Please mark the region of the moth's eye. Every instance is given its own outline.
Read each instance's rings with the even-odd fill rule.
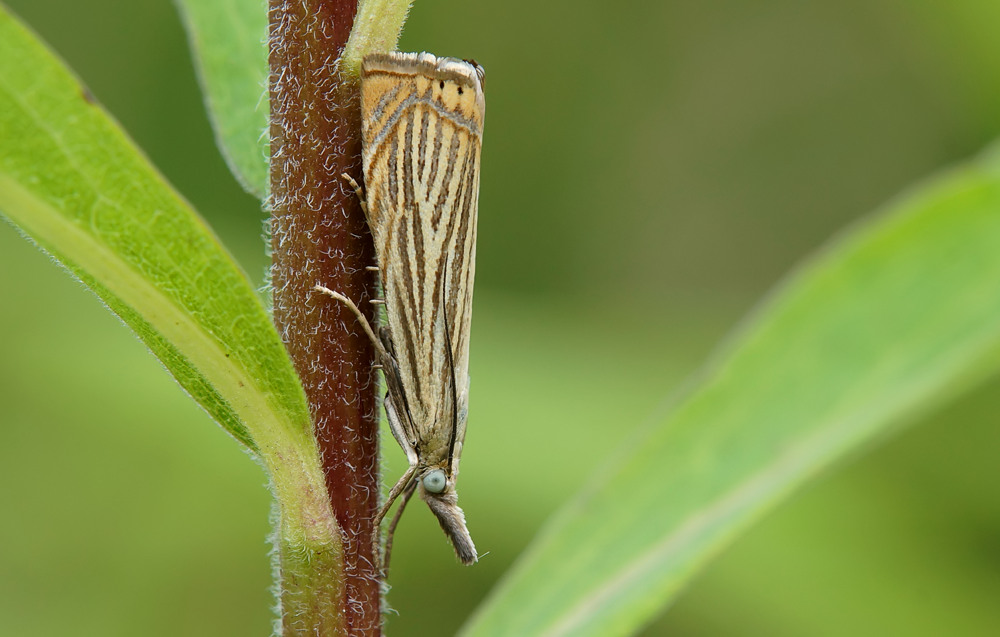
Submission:
[[[443,90],[445,85],[444,81],[440,81],[439,86],[440,89]]]
[[[440,493],[444,491],[447,481],[445,474],[442,470],[436,469],[427,474],[423,479],[424,488],[431,493]]]

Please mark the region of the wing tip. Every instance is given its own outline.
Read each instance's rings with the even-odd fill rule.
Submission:
[[[481,92],[485,76],[483,68],[478,63],[450,57],[438,57],[427,52],[415,53],[390,52],[368,54],[362,61],[362,77],[378,72],[408,75],[423,75],[437,79],[448,79],[457,81],[470,87],[474,87]]]

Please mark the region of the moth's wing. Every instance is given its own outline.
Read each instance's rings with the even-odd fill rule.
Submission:
[[[389,398],[393,405],[397,420],[401,425],[407,439],[409,448],[416,449],[419,438],[419,433],[411,418],[407,397],[395,351],[394,344],[389,335],[387,327],[383,326],[379,335],[385,350],[389,353],[390,359],[382,362],[382,369]],[[394,430],[393,435],[397,435]]]
[[[447,459],[454,473],[464,437],[467,406],[469,337],[474,269],[481,138],[485,110],[480,69],[466,62],[422,54],[391,54],[367,56],[362,67],[362,107],[365,173],[370,222],[375,239],[386,303],[386,313],[399,365],[400,382],[405,389],[411,417],[420,440],[422,456],[430,464]]]
[[[384,297],[386,295],[386,270],[389,263],[384,244],[390,234],[389,229],[402,212],[394,206],[394,199],[389,193],[398,189],[397,171],[389,172],[388,154],[395,155],[398,151],[398,143],[393,128],[404,113],[401,109],[413,95],[413,82],[400,81],[395,75],[376,68],[369,69],[366,59],[362,67],[361,98],[363,153],[363,164],[367,220],[374,239]],[[384,326],[379,333],[385,348],[395,359],[382,369],[390,398],[413,446],[419,441],[419,433],[412,417],[406,396],[405,380],[398,363],[399,357],[392,334],[392,321],[389,326]],[[387,316],[395,314],[395,308],[386,307]]]

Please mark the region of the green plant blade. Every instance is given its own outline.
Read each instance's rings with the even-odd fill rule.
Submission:
[[[995,152],[927,184],[841,237],[803,266],[771,296],[666,414],[658,418],[569,505],[556,515],[466,627],[463,635],[624,635],[633,633],[669,602],[700,567],[738,533],[810,477],[863,444],[979,382],[1000,367],[1000,156]]]
[[[231,434],[270,463],[268,457],[275,446],[311,456],[310,421],[304,395],[282,343],[252,286],[204,223],[168,185],[117,126],[43,44],[8,14],[0,10],[0,167],[0,212],[93,290],[137,333],[190,395]]]
[[[342,57],[342,68],[351,75],[359,76],[362,59],[369,53],[396,50],[400,34],[413,0],[359,0],[354,25]]]
[[[265,0],[176,0],[187,32],[195,64],[218,145],[231,170],[245,190],[263,200],[268,188],[269,138],[267,134],[269,106],[267,91],[267,8]]]

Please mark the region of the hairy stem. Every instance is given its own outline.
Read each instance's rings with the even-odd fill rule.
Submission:
[[[376,530],[372,524],[379,498],[376,402],[377,380],[372,368],[374,353],[371,344],[349,311],[331,298],[311,290],[319,283],[352,299],[373,319],[370,300],[375,290],[375,277],[364,268],[375,263],[372,241],[356,196],[339,175],[346,172],[360,180],[361,141],[357,82],[355,75],[340,72],[340,57],[352,26],[356,6],[353,0],[269,0],[271,146],[272,268],[274,319],[305,388],[321,453],[331,506],[342,540],[343,578],[317,572],[303,556],[280,555],[283,634],[329,634],[344,631],[352,635],[379,635],[381,630],[381,585],[373,549]],[[341,628],[330,628],[321,618],[333,605],[343,617]]]

